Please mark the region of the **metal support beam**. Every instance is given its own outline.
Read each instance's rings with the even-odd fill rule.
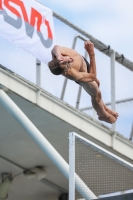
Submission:
[[[76,104],[76,108],[79,109],[80,101],[82,89],[82,86],[79,86],[78,94]]]
[[[49,158],[58,168],[64,175],[68,180],[69,178],[69,166],[67,163],[55,149],[41,133],[33,124],[27,117],[20,109],[8,96],[4,91],[0,89],[0,102],[3,106],[18,122],[31,137],[38,145]],[[91,200],[90,191],[89,189],[83,181],[76,175],[76,188],[81,194],[82,192],[83,197],[88,200]],[[81,188],[81,184],[82,182],[82,186]],[[92,196],[96,197],[95,195]],[[92,191],[91,194],[93,194]]]
[[[130,136],[129,140],[132,140],[133,138],[133,122],[132,125]]]
[[[111,72],[111,109],[115,111],[116,110],[115,105],[115,51],[112,51],[110,60]],[[116,125],[115,122],[112,126],[112,130],[114,133],[112,137],[112,147],[114,147],[114,142],[116,134],[115,131]]]
[[[63,100],[64,100],[65,90],[66,92],[67,81],[68,81],[66,77],[64,80],[64,82],[61,95],[60,99]]]
[[[78,96],[77,94],[76,108],[79,109],[80,102],[82,89],[82,86],[79,85]],[[73,43],[73,47],[75,50],[76,43],[78,38],[79,38],[84,41],[85,41],[87,40],[79,35],[78,35],[76,36],[75,37]],[[85,55],[84,55],[87,60],[88,53],[87,55],[87,51],[85,51]]]
[[[75,135],[73,133],[69,133],[69,167],[70,165],[69,172],[69,200],[74,200],[75,198]]]

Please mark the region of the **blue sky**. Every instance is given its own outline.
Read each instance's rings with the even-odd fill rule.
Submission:
[[[38,0],[38,1],[51,9],[58,14],[62,16],[74,24],[87,32],[102,42],[107,45],[110,45],[113,49],[121,54],[124,54],[125,57],[132,61],[133,61],[133,5],[133,0],[113,0],[109,1],[105,0],[69,0],[65,1],[59,0],[47,0],[49,1],[43,0]]]

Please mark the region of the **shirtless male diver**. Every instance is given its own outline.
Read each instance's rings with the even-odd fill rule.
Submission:
[[[90,58],[90,65],[87,61],[84,57],[83,57],[77,52],[75,50],[64,47],[61,47],[57,45],[55,45],[52,51],[52,59],[48,64],[50,71],[55,75],[62,75],[71,80],[73,80],[77,83],[80,84],[91,97],[91,99],[93,107],[97,113],[99,121],[100,120],[112,124],[116,122],[118,115],[118,113],[106,107],[102,100],[101,92],[99,89],[100,82],[97,78],[96,73],[96,63],[95,58],[94,47],[93,43],[89,41],[85,41],[84,46],[84,47],[88,53]]]

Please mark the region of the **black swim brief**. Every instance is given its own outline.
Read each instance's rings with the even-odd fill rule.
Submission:
[[[87,71],[89,74],[90,66],[89,62],[86,60],[87,59],[82,56],[86,64],[87,68]],[[76,80],[75,82],[78,84],[79,84]]]
[[[89,73],[90,67],[90,65],[88,61],[82,56],[86,64],[87,68],[87,72]]]

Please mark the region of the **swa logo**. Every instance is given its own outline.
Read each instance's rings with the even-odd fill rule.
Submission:
[[[3,15],[4,19],[4,21],[12,26],[17,29],[19,29],[22,27],[23,19],[24,19],[26,33],[28,37],[29,37],[32,39],[35,29],[35,24],[37,24],[37,34],[39,37],[41,42],[45,48],[48,48],[52,46],[53,41],[53,37],[49,21],[46,20],[45,17],[42,16],[42,14],[38,12],[38,11],[31,7],[31,12],[30,21],[28,18],[27,12],[24,3],[20,0],[4,0],[3,2],[4,6],[8,9],[14,14],[16,15],[16,19],[13,18],[7,14],[6,10],[3,9],[2,0],[0,0],[0,14]],[[41,26],[42,24],[46,26],[47,30],[47,32],[48,38],[46,39],[45,40],[41,31]],[[20,7],[23,16],[22,17],[18,10],[11,5],[9,4],[12,3],[13,3]]]

